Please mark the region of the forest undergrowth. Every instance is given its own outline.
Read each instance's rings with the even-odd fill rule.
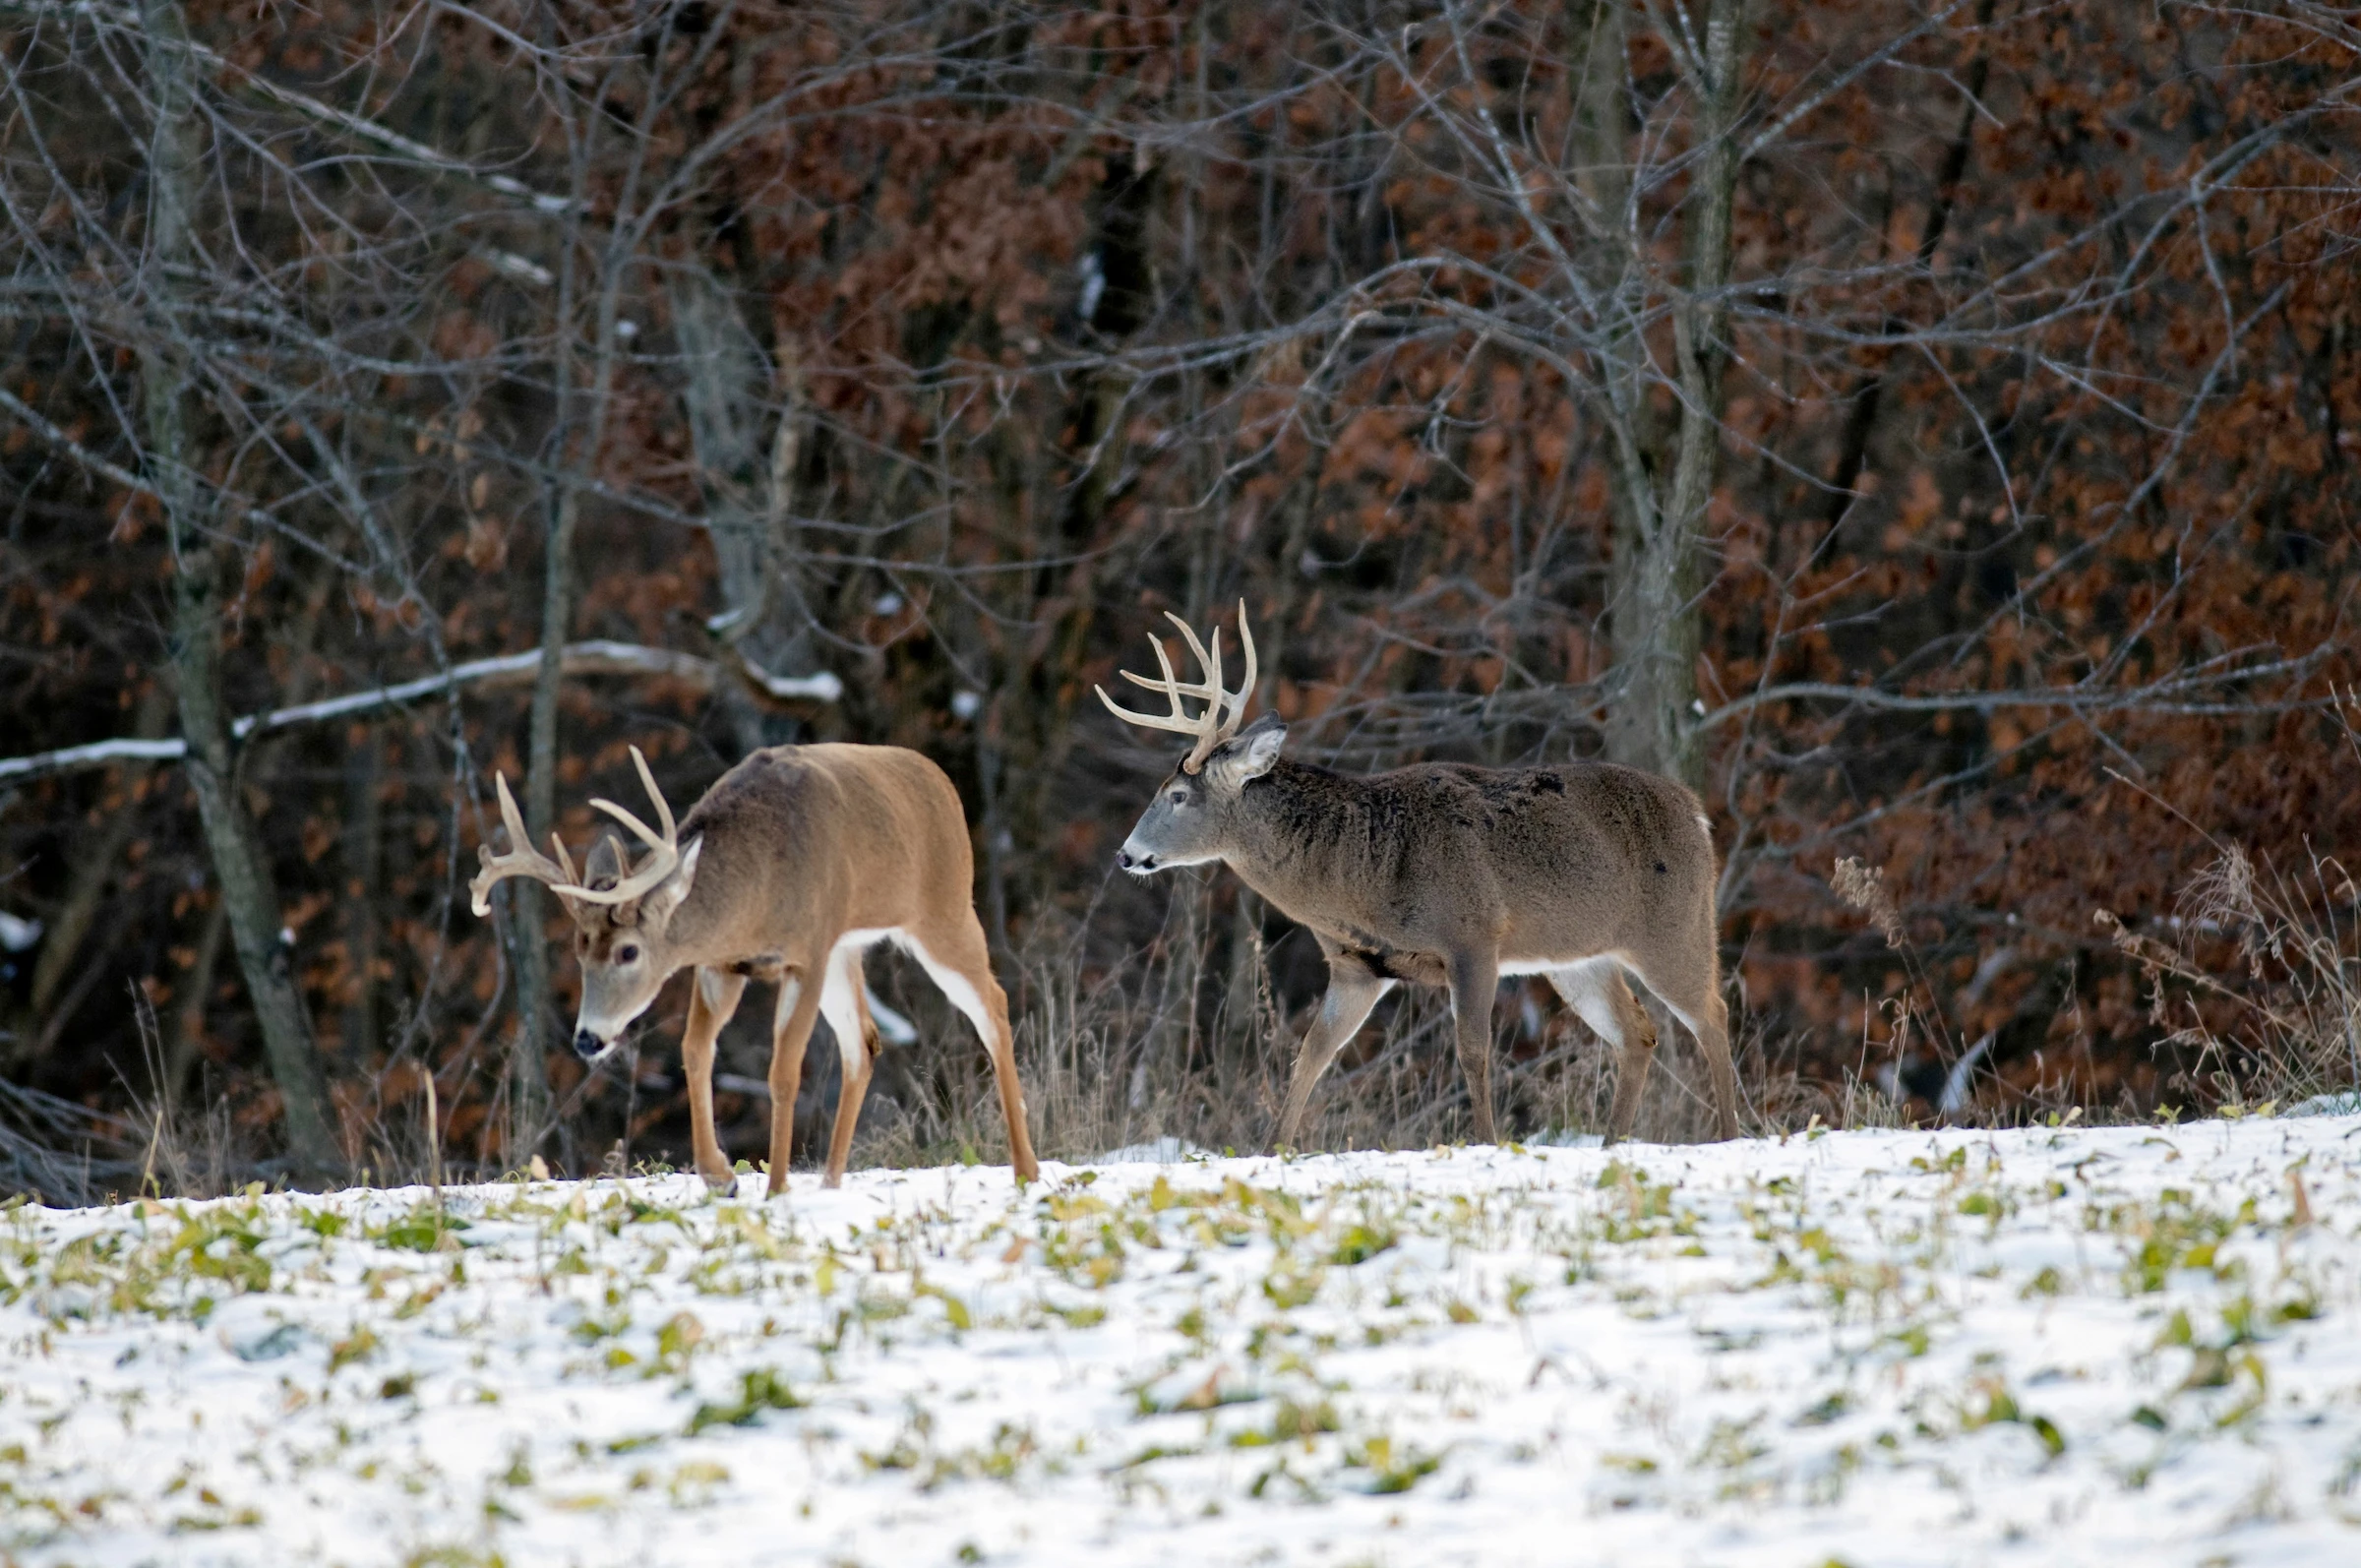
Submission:
[[[2340,862],[2322,855],[2292,874],[2218,844],[2215,858],[2186,881],[2172,923],[2178,943],[2135,933],[2104,908],[2092,916],[2147,977],[2152,1016],[2191,1062],[2153,1103],[2080,1093],[2069,1061],[2044,1090],[2026,1094],[1976,1064],[1921,984],[1882,1010],[1854,1068],[1833,1083],[1798,1072],[1799,1043],[1770,1038],[1734,995],[1732,1025],[1748,1135],[1937,1124],[1988,1127],[2171,1121],[2202,1114],[2268,1115],[2312,1099],[2361,1094],[2361,960],[2354,917],[2361,893]],[[1241,974],[1207,977],[1211,945],[1160,947],[1142,976],[1085,985],[1067,933],[1038,941],[1006,971],[1033,1138],[1044,1158],[1082,1163],[1120,1150],[1252,1154],[1268,1149],[1306,1010],[1282,1007],[1259,946]],[[987,1060],[964,1022],[908,962],[880,950],[869,963],[874,992],[912,1022],[918,1040],[886,1047],[854,1147],[854,1167],[917,1168],[1005,1161],[1005,1145]],[[215,1197],[276,1173],[217,1098],[165,1101],[132,1086],[119,1117],[49,1106],[49,1133],[78,1140],[57,1148],[10,1133],[19,1180],[52,1198],[83,1201],[110,1194]],[[1470,1116],[1444,994],[1407,989],[1391,996],[1322,1083],[1305,1135],[1308,1150],[1418,1149],[1466,1142]],[[1515,1141],[1552,1143],[1598,1135],[1614,1093],[1614,1057],[1537,980],[1505,984],[1494,1013],[1504,1127]],[[579,1084],[561,1111],[618,1100],[626,1135],[598,1148],[572,1140],[571,1174],[661,1173],[686,1164],[686,1100],[677,1069],[678,1009],[657,1008],[626,1049]],[[1706,1141],[1714,1127],[1702,1062],[1689,1036],[1647,1000],[1661,1040],[1634,1138],[1664,1145]],[[406,1185],[508,1176],[443,1150],[426,1116],[379,1115],[353,1124],[360,1184]],[[734,1158],[758,1157],[765,1145],[767,1043],[759,1027],[741,1022],[723,1041],[718,1098],[724,1142]],[[824,1022],[817,1030],[798,1112],[797,1170],[814,1171],[836,1093],[836,1055]],[[1920,957],[1876,871],[1848,862],[1839,868],[1839,892],[1884,931],[1915,973]],[[1907,1063],[1932,1063],[1938,1079],[1966,1058],[1957,1106],[1914,1091]]]

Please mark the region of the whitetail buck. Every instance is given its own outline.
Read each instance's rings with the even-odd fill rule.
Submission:
[[[1696,1037],[1710,1068],[1721,1136],[1738,1135],[1735,1084],[1719,979],[1715,911],[1716,856],[1698,798],[1676,781],[1599,761],[1502,769],[1434,762],[1358,778],[1281,758],[1286,726],[1270,712],[1239,729],[1255,681],[1255,651],[1241,603],[1246,678],[1235,694],[1223,689],[1218,627],[1210,655],[1186,623],[1170,615],[1207,675],[1203,684],[1181,684],[1162,641],[1151,634],[1162,677],[1120,674],[1170,700],[1168,716],[1126,711],[1099,689],[1101,700],[1125,723],[1192,736],[1192,747],[1120,849],[1118,865],[1136,874],[1219,860],[1318,940],[1331,984],[1299,1052],[1276,1141],[1295,1146],[1316,1081],[1386,992],[1401,981],[1450,989],[1459,1060],[1468,1079],[1478,1139],[1496,1139],[1489,1077],[1491,1018],[1499,977],[1540,974],[1621,1057],[1607,1141],[1629,1135],[1657,1040],[1623,976],[1635,974]]]
[[[972,902],[972,852],[960,802],[946,775],[919,754],[898,748],[827,744],[758,750],[719,778],[678,825],[637,749],[631,753],[661,822],[659,832],[609,800],[592,801],[649,846],[645,861],[628,867],[612,835],[599,841],[579,874],[554,832],[555,861],[533,851],[503,776],[496,786],[512,848],[505,856],[481,847],[482,868],[470,886],[475,914],[488,915],[490,887],[505,876],[524,876],[547,883],[574,917],[583,988],[574,1046],[586,1060],[602,1057],[679,969],[696,971],[682,1050],[689,1083],[696,1167],[710,1184],[728,1185],[733,1176],[715,1137],[711,1086],[716,1038],[753,978],[775,984],[768,1192],[785,1189],[802,1063],[815,1017],[825,1015],[837,1040],[843,1069],[826,1169],[826,1185],[839,1185],[878,1043],[865,998],[861,953],[884,939],[907,949],[978,1031],[991,1055],[1018,1178],[1036,1178],[1006,1007]]]

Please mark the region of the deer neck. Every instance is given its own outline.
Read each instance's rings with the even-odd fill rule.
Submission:
[[[1371,851],[1382,835],[1373,834],[1367,786],[1362,781],[1321,768],[1283,759],[1242,789],[1233,809],[1233,828],[1223,859],[1253,889],[1297,922],[1343,935],[1371,882]]]
[[[734,950],[743,943],[732,939],[746,923],[735,918],[728,878],[711,874],[717,869],[708,855],[705,870],[667,923],[662,943],[672,956],[675,969],[698,965],[722,965],[747,955]]]

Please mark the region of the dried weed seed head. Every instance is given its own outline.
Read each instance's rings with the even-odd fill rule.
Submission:
[[[2241,847],[2232,844],[2185,887],[2177,906],[2185,927],[2194,932],[2234,931],[2251,979],[2263,979],[2262,957],[2283,959],[2285,932],[2281,923],[2269,919],[2259,900],[2255,865]]]
[[[1898,908],[1883,886],[1883,871],[1853,857],[1845,857],[1837,861],[1831,880],[1832,888],[1845,903],[1865,913],[1886,937],[1889,946],[1900,947],[1904,944],[1904,927]]]

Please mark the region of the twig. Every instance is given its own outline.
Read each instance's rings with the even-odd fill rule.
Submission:
[[[445,1214],[443,1187],[443,1167],[440,1139],[439,1097],[432,1068],[424,1073],[427,1128],[429,1147],[429,1172],[438,1221],[439,1231]]]

